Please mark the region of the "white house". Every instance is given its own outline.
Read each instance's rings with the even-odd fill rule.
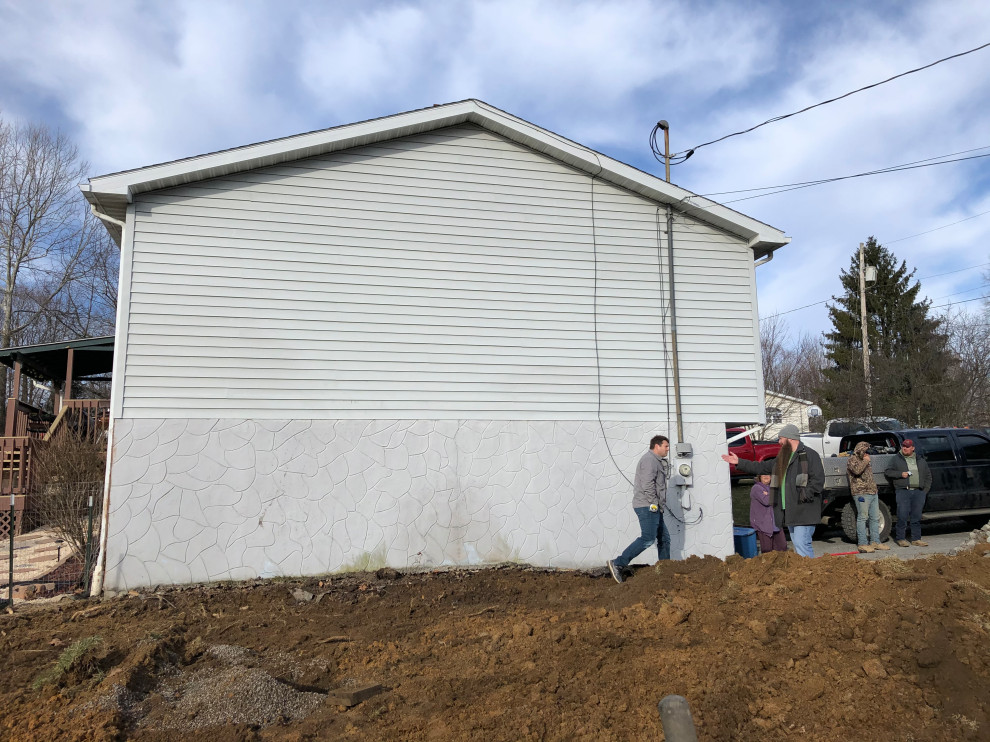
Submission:
[[[813,402],[776,392],[765,390],[766,424],[763,430],[762,437],[768,439],[775,439],[780,430],[787,424],[793,424],[801,431],[809,431],[809,409],[815,406]]]
[[[82,191],[122,248],[111,422],[112,444],[98,577],[110,591],[152,584],[322,573],[362,568],[519,561],[552,566],[602,565],[637,534],[628,479],[653,433],[694,447],[686,498],[670,497],[675,555],[732,553],[728,468],[720,461],[726,420],[761,420],[764,414],[754,266],[789,241],[781,232],[485,104],[469,100],[90,179]]]

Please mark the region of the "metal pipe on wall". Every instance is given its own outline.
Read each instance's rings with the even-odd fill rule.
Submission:
[[[669,301],[670,307],[670,325],[672,352],[672,366],[674,385],[675,409],[677,428],[677,441],[683,443],[684,439],[680,386],[677,333],[673,248],[673,211],[669,203],[666,207],[667,227],[668,259],[668,276],[670,297]]]

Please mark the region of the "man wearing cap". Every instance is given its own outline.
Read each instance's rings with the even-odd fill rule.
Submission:
[[[925,548],[929,544],[921,539],[921,517],[927,494],[931,488],[932,476],[928,464],[920,454],[916,454],[912,439],[905,439],[898,454],[893,457],[884,473],[895,489],[897,518],[896,523],[896,543],[902,547],[916,546]],[[911,542],[906,539],[908,522],[910,522]]]
[[[758,462],[739,459],[735,453],[722,454],[723,460],[737,467],[741,471],[754,475],[771,474],[770,491],[775,523],[788,527],[795,552],[802,556],[813,557],[812,537],[815,527],[821,520],[822,496],[825,480],[824,469],[819,455],[800,442],[800,434],[795,424],[784,425],[779,434],[781,449],[776,458]]]

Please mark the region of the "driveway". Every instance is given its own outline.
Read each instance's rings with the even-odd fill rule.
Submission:
[[[920,558],[935,553],[948,553],[965,543],[974,529],[973,524],[959,519],[948,519],[944,520],[922,521],[922,539],[929,543],[929,547],[898,547],[892,538],[885,542],[892,548],[888,551],[880,551],[869,554],[855,554],[856,558],[870,560],[892,556],[902,559]],[[841,530],[821,527],[816,532],[813,543],[816,556],[820,556],[858,551],[856,545],[847,541],[843,538]]]

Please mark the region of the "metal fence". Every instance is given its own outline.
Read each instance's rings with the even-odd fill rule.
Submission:
[[[19,498],[11,497],[0,517],[0,605],[13,605],[20,601],[72,593],[87,595],[95,559],[102,504],[103,482],[49,484]]]

